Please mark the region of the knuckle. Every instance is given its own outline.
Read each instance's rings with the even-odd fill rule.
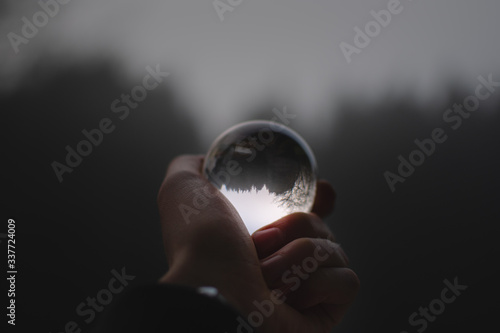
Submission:
[[[293,228],[301,231],[302,233],[307,234],[313,234],[317,228],[316,224],[317,224],[316,218],[313,214],[301,212],[298,212],[293,214],[293,218],[291,222]]]
[[[308,238],[299,238],[294,241],[295,245],[300,252],[305,255],[310,255],[313,253],[317,246],[314,239]]]

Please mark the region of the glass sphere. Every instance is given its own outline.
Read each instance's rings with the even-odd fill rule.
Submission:
[[[249,121],[234,126],[222,133],[214,142],[210,148],[204,160],[203,171],[204,176],[227,197],[239,213],[250,234],[262,227],[282,217],[295,212],[309,212],[313,206],[316,190],[317,168],[315,157],[307,143],[294,131],[279,123],[267,121]]]

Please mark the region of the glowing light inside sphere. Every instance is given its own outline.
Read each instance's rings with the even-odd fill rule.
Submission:
[[[251,121],[239,124],[227,130],[216,139],[206,155],[203,167],[203,172],[206,178],[222,192],[238,211],[250,234],[262,227],[282,217],[295,212],[309,212],[313,206],[316,189],[317,168],[315,158],[309,146],[296,132],[285,126],[274,122],[266,121]]]

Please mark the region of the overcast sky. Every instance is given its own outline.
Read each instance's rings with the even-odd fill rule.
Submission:
[[[303,117],[302,124],[319,128],[331,115],[330,109],[345,91],[369,98],[391,89],[402,92],[409,88],[421,99],[439,97],[445,87],[443,81],[450,75],[461,80],[465,86],[474,84],[476,76],[498,71],[500,59],[500,0],[439,0],[401,0],[400,11],[380,33],[348,63],[340,47],[341,41],[354,45],[355,27],[363,28],[373,18],[370,12],[387,8],[389,0],[363,0],[355,1],[245,0],[222,15],[222,22],[211,0],[188,1],[184,0],[84,0],[74,0],[60,7],[59,11],[27,44],[19,45],[19,53],[15,53],[7,36],[10,31],[21,35],[23,15],[31,20],[40,7],[36,1],[2,0],[0,7],[0,87],[10,87],[32,61],[47,55],[61,57],[70,61],[88,57],[117,56],[132,83],[144,75],[146,66],[160,64],[165,71],[171,72],[170,83],[196,113],[199,120],[201,134],[211,137],[239,120],[250,106],[274,95],[295,110],[307,111],[317,117]]]

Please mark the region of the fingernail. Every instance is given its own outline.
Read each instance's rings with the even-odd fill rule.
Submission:
[[[278,228],[269,228],[261,231],[257,231],[252,235],[257,250],[260,258],[267,255],[274,250],[279,248],[283,241],[283,235],[282,231]]]

